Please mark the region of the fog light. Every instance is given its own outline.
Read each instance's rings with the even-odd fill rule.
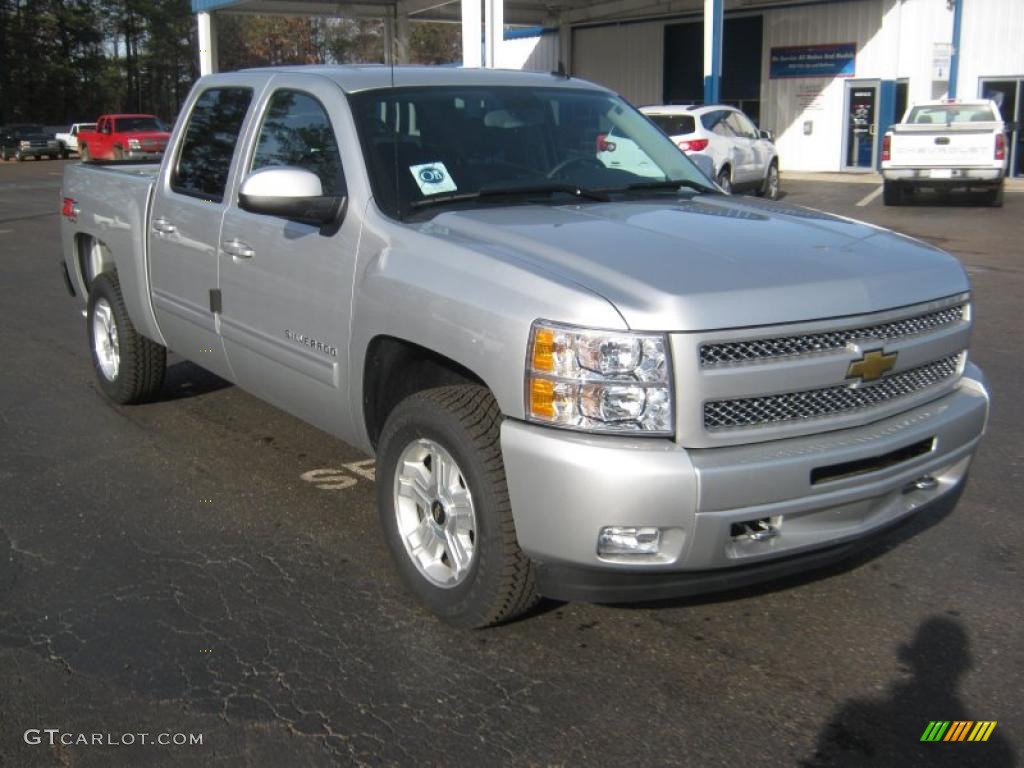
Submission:
[[[612,555],[646,555],[658,553],[661,537],[661,529],[653,527],[627,527],[614,526],[602,528],[598,541],[598,554],[603,556]]]

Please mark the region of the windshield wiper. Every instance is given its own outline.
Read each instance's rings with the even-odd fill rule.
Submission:
[[[662,190],[677,190],[684,187],[705,193],[717,193],[718,190],[706,184],[688,179],[670,180],[632,183],[621,187],[613,187],[601,188],[595,191],[607,193],[617,193],[633,191]]]
[[[552,195],[558,193],[568,194],[576,198],[582,198],[607,203],[610,199],[605,190],[588,189],[577,185],[562,183],[534,183],[521,185],[484,187],[474,192],[443,194],[409,203],[410,208],[420,208],[451,203],[503,197],[527,197],[539,195]]]

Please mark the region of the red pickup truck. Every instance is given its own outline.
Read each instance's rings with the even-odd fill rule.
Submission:
[[[170,136],[166,127],[156,116],[143,114],[112,114],[101,116],[98,120],[95,130],[80,132],[78,138],[79,151],[82,161],[99,160],[145,159],[157,160],[161,158]]]

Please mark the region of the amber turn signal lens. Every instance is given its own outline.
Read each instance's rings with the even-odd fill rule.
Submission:
[[[535,378],[530,382],[530,410],[533,417],[549,420],[553,420],[556,414],[554,401],[555,397],[555,384],[550,380]]]
[[[554,371],[555,365],[555,343],[553,330],[541,328],[536,330],[533,340],[532,361],[533,370],[548,372]]]

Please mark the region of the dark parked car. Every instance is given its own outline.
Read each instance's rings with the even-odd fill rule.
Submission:
[[[5,161],[11,158],[19,161],[28,157],[43,158],[58,158],[61,154],[59,143],[53,136],[47,134],[40,124],[13,124],[0,127],[0,159]]]

